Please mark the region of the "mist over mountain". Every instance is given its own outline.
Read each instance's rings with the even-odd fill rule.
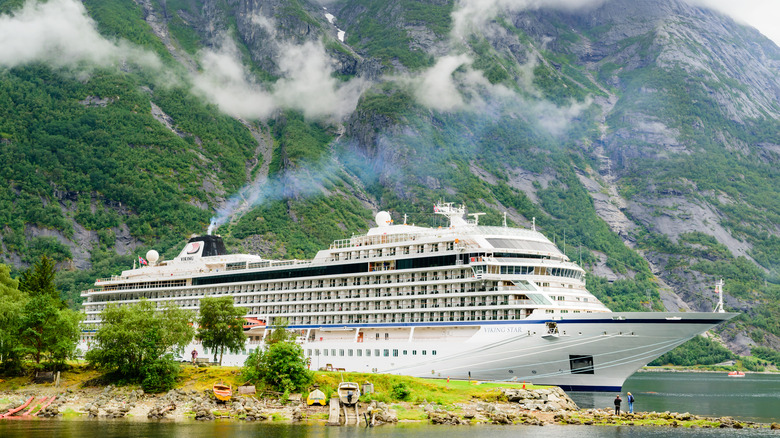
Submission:
[[[743,313],[716,333],[732,350],[746,355],[754,344],[780,350],[780,48],[760,33],[700,4],[674,0],[423,0],[256,1],[252,0],[50,0],[46,2],[0,0],[0,154],[5,164],[0,175],[0,260],[20,270],[45,253],[60,262],[59,286],[73,304],[95,278],[115,274],[152,247],[171,258],[191,233],[204,233],[212,223],[234,251],[249,251],[276,258],[309,258],[335,240],[366,231],[376,210],[389,210],[395,220],[440,226],[430,207],[440,199],[466,204],[470,212],[486,212],[480,223],[499,225],[505,212],[513,225],[536,227],[589,272],[588,288],[613,310],[713,310],[715,282],[725,279],[726,308]]]

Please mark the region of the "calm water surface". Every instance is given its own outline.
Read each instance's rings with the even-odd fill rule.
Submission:
[[[764,374],[748,374],[743,378],[729,378],[726,373],[678,373],[644,372],[635,374],[626,381],[621,396],[624,400],[626,392],[632,392],[636,400],[634,407],[635,411],[678,412],[689,412],[693,414],[709,416],[729,416],[749,421],[766,422],[780,422],[780,375]],[[616,393],[583,393],[568,393],[581,408],[614,408],[613,401]],[[627,409],[627,401],[621,406]]]
[[[414,423],[372,428],[358,427],[328,427],[321,424],[280,424],[225,422],[143,422],[124,419],[114,420],[59,419],[55,420],[0,420],[0,438],[32,438],[41,437],[64,438],[113,438],[170,437],[193,438],[209,437],[232,438],[401,438],[410,437],[441,438],[475,438],[479,437],[502,438],[570,437],[585,438],[627,438],[642,437],[659,438],[684,437],[699,438],[780,437],[780,432],[766,430],[699,429],[633,427],[551,426],[436,426]],[[749,375],[741,379],[727,378],[725,374],[697,373],[639,373],[627,380],[623,393],[630,390],[636,397],[635,410],[688,412],[710,416],[730,416],[746,420],[766,422],[780,422],[780,375]],[[610,407],[615,393],[570,393],[581,407]]]

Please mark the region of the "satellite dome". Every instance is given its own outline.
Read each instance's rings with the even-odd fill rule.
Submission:
[[[381,211],[376,215],[375,219],[377,226],[382,227],[388,226],[392,223],[391,214],[385,211]]]
[[[149,250],[146,254],[146,258],[150,263],[154,263],[158,261],[159,259],[159,253],[155,250]]]

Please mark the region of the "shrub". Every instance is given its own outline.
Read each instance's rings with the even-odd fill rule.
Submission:
[[[391,393],[394,398],[405,401],[409,399],[411,395],[411,390],[405,383],[401,382],[393,386]]]
[[[175,387],[176,381],[180,371],[179,365],[173,359],[171,355],[166,355],[146,364],[141,368],[142,380],[141,384],[144,391],[151,393],[167,392]]]

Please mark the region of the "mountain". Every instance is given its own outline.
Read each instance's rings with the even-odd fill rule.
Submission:
[[[511,224],[537,227],[589,271],[588,288],[614,310],[713,310],[715,281],[725,279],[726,307],[743,313],[716,333],[732,350],[746,355],[755,344],[780,350],[780,166],[780,49],[761,34],[711,10],[677,0],[558,1],[553,8],[522,7],[524,2],[424,0],[255,1],[251,0],[51,0],[45,3],[0,0],[0,73],[0,153],[5,164],[0,175],[0,259],[20,270],[45,253],[60,262],[59,285],[72,304],[96,277],[114,275],[152,247],[171,258],[190,233],[203,233],[211,223],[234,250],[284,258],[309,257],[332,241],[367,229],[376,210],[389,210],[396,220],[438,225],[430,207],[439,198],[464,203],[472,211],[486,212],[481,223],[500,224],[505,211]]]

